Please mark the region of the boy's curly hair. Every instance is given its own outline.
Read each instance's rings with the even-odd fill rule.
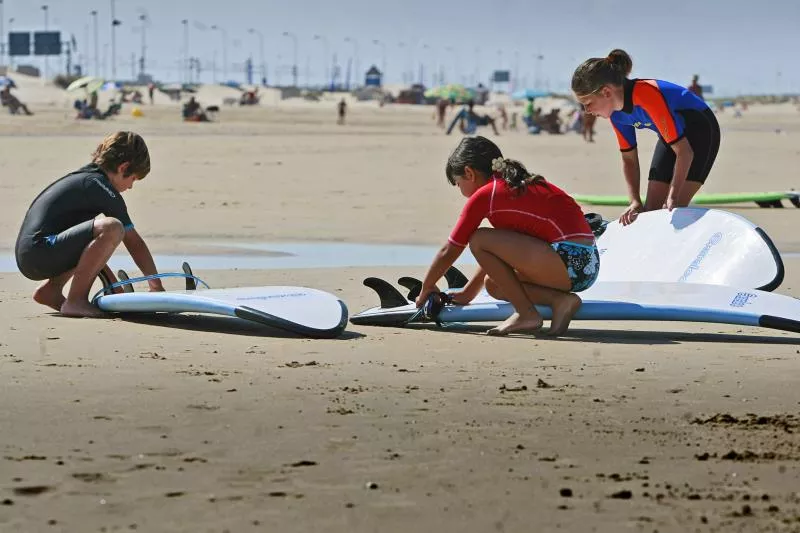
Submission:
[[[148,149],[142,137],[135,133],[127,131],[120,131],[106,137],[96,149],[92,155],[92,162],[98,165],[106,172],[116,172],[120,165],[124,163],[129,163],[125,176],[135,175],[142,179],[150,172],[150,158]]]

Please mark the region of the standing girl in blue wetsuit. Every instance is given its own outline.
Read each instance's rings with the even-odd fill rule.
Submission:
[[[615,48],[606,58],[589,58],[575,70],[572,80],[572,90],[587,112],[611,120],[622,152],[624,174],[631,203],[619,220],[625,225],[634,221],[640,212],[665,208],[686,207],[705,181],[714,163],[720,145],[720,129],[714,114],[703,100],[684,87],[665,81],[653,79],[628,79],[633,61],[625,51]],[[660,136],[651,162],[646,200],[643,206],[640,194],[640,171],[635,130],[648,127]]]

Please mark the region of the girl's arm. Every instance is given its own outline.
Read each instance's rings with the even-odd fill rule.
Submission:
[[[460,291],[452,293],[452,301],[457,304],[461,305],[465,305],[471,302],[478,294],[484,285],[486,274],[482,267],[479,267],[475,273],[469,281]]]
[[[447,271],[461,254],[465,248],[456,246],[449,242],[447,242],[436,255],[425,276],[420,294],[416,301],[417,307],[421,307],[430,294],[437,291],[436,283],[442,278]]]
[[[623,171],[628,191],[628,195],[631,203],[626,211],[624,211],[620,217],[620,222],[624,225],[628,225],[634,221],[643,208],[643,204],[640,193],[640,169],[637,147],[631,150],[622,152],[623,167]]]

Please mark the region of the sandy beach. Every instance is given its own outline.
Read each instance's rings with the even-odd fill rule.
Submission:
[[[11,270],[0,274],[0,531],[382,532],[518,532],[527,531],[800,532],[800,336],[772,330],[712,324],[577,322],[563,339],[486,337],[483,325],[460,331],[350,327],[339,340],[308,340],[218,319],[191,316],[133,320],[79,320],[60,317],[30,299],[36,284]],[[65,99],[42,93],[28,98],[35,117],[0,116],[0,254],[11,259],[19,225],[33,197],[51,181],[82,165],[105,134],[126,128],[142,134],[149,145],[154,171],[124,197],[137,227],[156,256],[224,255],[227,267],[195,272],[214,287],[285,284],[315,287],[339,295],[353,314],[378,302],[362,279],[424,275],[424,264],[299,269],[239,268],[235,243],[316,242],[436,246],[445,240],[464,200],[445,180],[443,165],[460,138],[436,128],[430,107],[352,103],[345,126],[336,126],[335,102],[272,102],[254,108],[223,108],[215,124],[183,124],[175,104],[143,105],[141,119],[124,113],[107,121],[76,121]],[[729,111],[719,116],[724,142],[705,192],[782,191],[798,186],[800,112],[787,106],[753,106],[738,119]],[[617,143],[607,123],[599,119],[595,144],[587,144],[576,134],[552,136],[503,131],[495,140],[502,150],[571,193],[624,193]],[[728,208],[764,228],[784,256],[787,277],[776,292],[800,298],[798,209]],[[641,165],[647,166],[656,135],[640,134]],[[613,218],[619,208],[584,208]],[[161,271],[179,271],[179,263],[157,265]]]

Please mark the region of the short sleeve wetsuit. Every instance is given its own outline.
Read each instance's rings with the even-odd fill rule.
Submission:
[[[28,279],[39,280],[52,278],[75,268],[85,248],[93,239],[93,225],[95,217],[101,214],[119,219],[126,230],[134,227],[120,193],[115,190],[110,180],[99,166],[90,164],[54,182],[38,195],[27,211],[16,242],[15,252],[18,268]]]
[[[572,292],[578,292],[587,288],[593,283],[599,272],[599,254],[596,247],[574,242],[573,239],[594,240],[594,235],[579,205],[568,194],[549,182],[541,182],[529,185],[526,191],[520,195],[501,179],[492,179],[473,194],[467,201],[449,238],[450,243],[459,247],[466,247],[483,219],[487,219],[494,228],[514,231],[528,235],[546,242],[558,253],[565,265],[572,284]]]
[[[621,151],[629,151],[637,148],[636,129],[646,128],[655,131],[660,138],[654,152],[648,179],[667,183],[671,183],[675,161],[675,154],[671,146],[685,137],[692,148],[694,154],[687,180],[704,183],[714,163],[720,144],[720,129],[714,114],[705,102],[686,88],[666,81],[651,79],[626,79],[623,84],[624,96],[623,109],[612,113],[610,117]]]

